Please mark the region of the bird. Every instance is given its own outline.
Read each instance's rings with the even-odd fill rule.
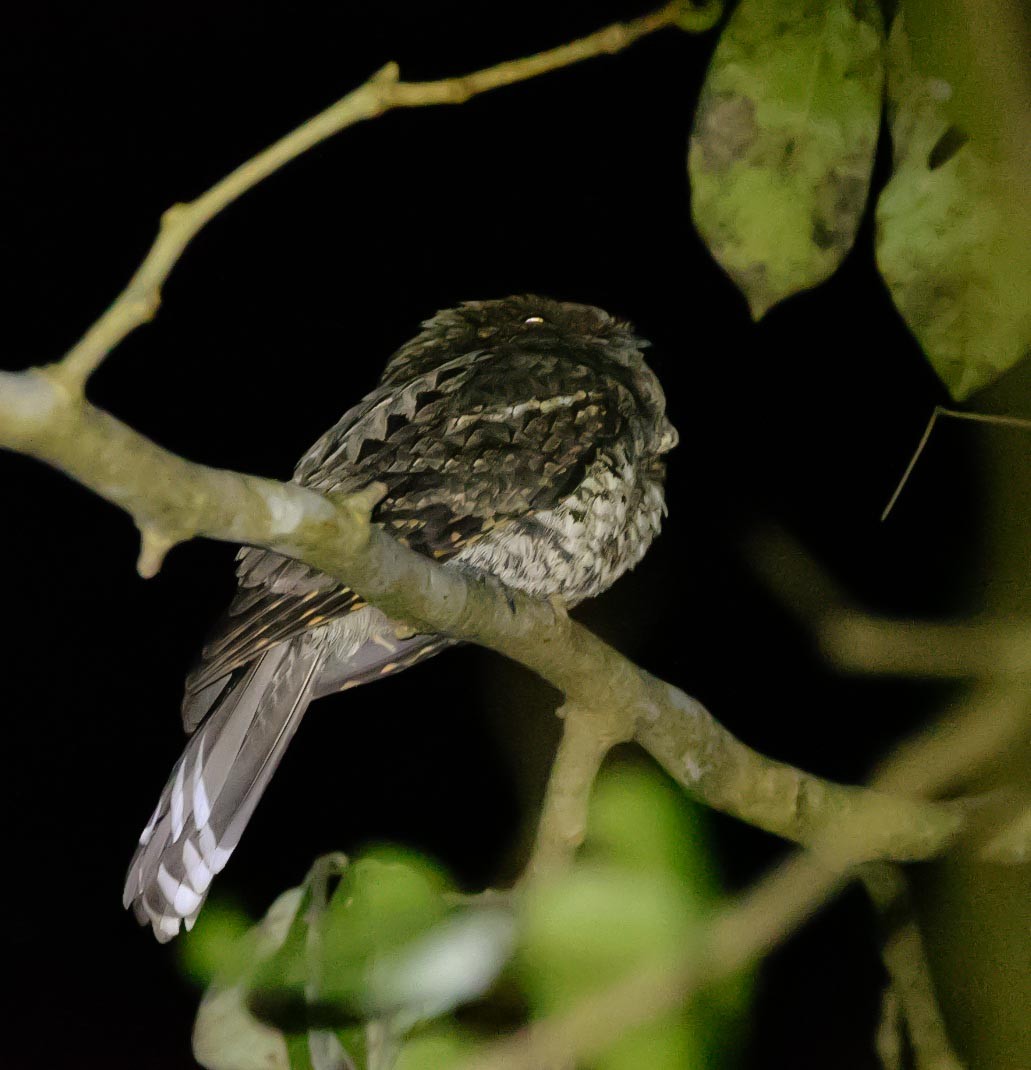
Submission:
[[[421,332],[391,356],[375,389],[349,410],[301,457],[292,480],[333,499],[378,483],[387,488],[371,519],[399,541],[440,564],[570,608],[604,590],[641,560],[666,516],[664,456],[678,443],[660,383],[642,356],[649,343],[635,335],[632,325],[597,308],[528,294],[465,303],[424,320]],[[181,719],[190,737],[141,836],[127,875],[122,903],[163,943],[193,926],[215,876],[227,863],[311,700],[399,672],[446,649],[454,640],[438,634],[410,634],[338,579],[270,550],[245,546],[238,554],[236,593],[185,682]]]

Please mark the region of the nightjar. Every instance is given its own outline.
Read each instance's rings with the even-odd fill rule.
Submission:
[[[488,574],[533,596],[557,596],[569,607],[602,591],[640,560],[659,529],[664,510],[662,456],[677,443],[677,433],[665,415],[665,397],[629,325],[595,308],[524,295],[441,311],[389,360],[378,387],[342,417],[301,459],[293,479],[327,495],[352,493],[377,480],[389,489],[372,518],[402,542],[450,567]],[[182,711],[186,731],[193,733],[140,840],[125,883],[124,904],[164,942],[193,924],[215,874],[224,867],[311,700],[396,672],[437,653],[451,642],[444,636],[416,635],[401,640],[392,622],[336,579],[273,552],[246,547],[238,556],[238,591],[186,683]]]

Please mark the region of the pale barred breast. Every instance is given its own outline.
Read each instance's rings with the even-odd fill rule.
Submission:
[[[555,509],[543,511],[499,529],[463,550],[453,562],[494,574],[507,585],[539,598],[558,594],[570,606],[604,591],[624,572],[636,566],[659,531],[665,507],[662,487],[643,466],[633,464],[620,447],[609,454],[598,457],[577,489]]]

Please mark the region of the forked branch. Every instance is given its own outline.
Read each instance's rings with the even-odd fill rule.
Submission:
[[[50,373],[71,391],[81,393],[88,379],[114,347],[137,327],[152,319],[160,306],[162,286],[189,243],[220,212],[261,181],[314,146],[346,128],[396,109],[463,103],[476,95],[524,81],[590,58],[619,52],[659,29],[674,26],[693,33],[711,29],[722,12],[722,0],[704,0],[698,6],[686,0],[674,0],[655,11],[625,23],[617,23],[568,44],[460,76],[427,82],[403,82],[397,64],[388,63],[365,83],[234,170],[193,201],[174,205],[163,214],[157,239],[122,293]]]
[[[726,731],[698,701],[639,669],[553,606],[473,580],[406,549],[370,521],[381,487],[334,501],[298,485],[197,465],[171,454],[84,399],[85,383],[113,347],[157,311],[162,286],[190,241],[220,211],[275,170],[341,129],[395,108],[454,103],[595,56],[615,52],[663,26],[706,29],[720,13],[718,3],[696,9],[681,0],[627,24],[618,24],[559,48],[453,79],[405,84],[392,63],[338,102],[234,171],[194,201],[167,211],[155,243],[121,295],[59,363],[18,373],[0,372],[0,445],[51,464],[132,515],[142,534],[139,572],[152,576],[174,544],[197,535],[272,549],[305,562],[353,587],[365,599],[417,631],[439,633],[488,646],[526,665],[565,693],[568,728],[548,797],[534,861],[535,874],[566,864],[583,834],[587,794],[603,755],[614,741],[633,737],[700,801],[811,848],[722,914],[705,937],[705,953],[655,968],[576,1008],[570,1015],[490,1053],[483,1066],[536,1068],[598,1050],[628,1027],[680,1002],[703,982],[733,971],[771,946],[845,881],[849,868],[870,859],[913,859],[933,857],[978,823],[977,802],[938,803],[907,792],[929,792],[955,769],[956,747],[944,761],[929,740],[917,756],[923,779],[897,767],[872,789],[837,785],[758,754]],[[1024,859],[1031,835],[1025,812],[1009,814],[1005,837],[995,837],[981,849],[995,861]],[[1009,727],[1027,722],[1023,695],[1010,691],[999,694]],[[968,752],[982,754],[986,737],[979,726]]]

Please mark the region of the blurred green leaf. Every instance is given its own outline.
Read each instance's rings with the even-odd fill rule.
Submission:
[[[307,1033],[286,1036],[286,1041],[290,1070],[314,1070],[311,1056],[308,1045],[308,1037]]]
[[[216,955],[223,958],[223,967],[206,996],[197,1021],[197,1059],[216,1070],[341,1070],[348,1067],[391,1068],[406,1033],[418,1022],[444,1014],[487,989],[507,962],[515,936],[512,912],[496,904],[454,908],[449,901],[450,885],[438,868],[416,854],[381,848],[348,865],[344,856],[330,855],[316,861],[302,886],[280,897],[260,926],[233,942],[242,922],[238,912],[216,911],[193,951],[194,973],[209,969]],[[439,1032],[414,1040],[415,1054],[460,1047],[468,1043],[456,1033]]]
[[[244,957],[246,945],[243,938],[253,925],[252,919],[239,907],[229,902],[209,899],[192,930],[181,937],[177,945],[182,969],[195,983],[206,986],[219,974],[224,979],[246,967],[248,963]]]
[[[449,885],[437,869],[417,855],[379,849],[354,862],[340,874],[339,883],[326,900],[320,902],[316,869],[305,883],[304,899],[291,928],[278,951],[261,965],[251,978],[252,1006],[263,1018],[291,1031],[299,1031],[306,1021],[317,1026],[337,1024],[348,1018],[357,1021],[367,1016],[369,970],[376,959],[425,932],[448,911],[443,896]]]
[[[568,876],[528,889],[523,906],[516,970],[536,1017],[569,1007],[589,993],[611,985],[635,969],[687,953],[721,892],[713,870],[702,815],[654,769],[628,765],[606,769],[596,785],[582,862]],[[734,1047],[728,1032],[741,1020],[751,986],[744,976],[705,993],[689,1007],[634,1031],[591,1063],[598,1070],[659,1070],[727,1066],[726,1053]]]
[[[497,907],[474,907],[460,911],[436,925],[419,938],[374,962],[369,974],[366,1001],[372,1014],[390,1016],[398,1028],[407,1029],[419,1021],[437,1017],[480,995],[490,987],[509,959],[515,939],[515,920],[510,911]]]
[[[524,983],[535,1007],[546,1014],[567,1007],[586,992],[610,986],[638,962],[673,955],[688,944],[694,920],[688,912],[680,883],[669,874],[628,871],[611,865],[582,866],[562,880],[543,883],[528,896],[522,919],[521,944],[525,964]]]
[[[568,876],[534,886],[517,899],[518,915],[496,897],[455,908],[450,884],[438,868],[415,854],[381,848],[351,863],[337,854],[317,860],[302,886],[283,894],[260,925],[235,942],[229,938],[242,927],[239,912],[215,910],[193,953],[194,973],[204,973],[219,959],[222,968],[204,998],[195,1033],[195,1053],[203,1065],[219,1070],[444,1070],[461,1062],[480,1042],[444,1015],[487,992],[509,961],[517,938],[519,950],[510,983],[518,977],[536,1015],[564,1008],[584,994],[611,983],[642,964],[685,952],[720,891],[708,858],[701,813],[653,769],[627,765],[606,773],[597,783],[584,858]],[[739,981],[731,999],[723,989],[627,1036],[594,1064],[599,1070],[667,1070],[715,1065],[710,1058],[743,1004],[748,989]]]
[[[719,898],[720,890],[708,848],[704,812],[684,799],[683,792],[668,779],[651,769],[627,763],[599,778],[591,802],[589,837],[584,852],[587,857],[599,856],[609,861],[617,861],[620,868],[673,874],[704,905]]]
[[[406,1043],[393,1070],[448,1070],[465,1062],[476,1048],[475,1042],[460,1030],[446,1022],[414,1037]]]
[[[883,77],[883,29],[876,0],[741,0],[721,35],[698,104],[688,157],[694,223],[716,260],[744,293],[756,320],[784,297],[814,286],[831,275],[851,247],[867,197],[879,123]]]
[[[302,888],[293,888],[278,897],[260,924],[253,928],[234,945],[225,974],[217,975],[205,994],[198,1011],[193,1034],[193,1054],[199,1064],[211,1070],[290,1070],[291,1065],[284,1036],[281,1032],[256,1021],[247,1009],[247,980],[260,963],[272,956],[285,939],[300,906],[304,892]]]
[[[982,149],[951,122],[951,85],[916,68],[902,17],[893,24],[888,51],[889,114],[894,152],[894,172],[877,205],[877,262],[896,306],[954,399],[964,400],[1018,362],[1031,348],[1031,246],[1026,219],[1022,221],[995,178],[994,169]]]
[[[595,1064],[598,1070],[639,1070],[643,1067],[653,1070],[698,1070],[707,1065],[696,1025],[683,1014],[673,1014],[632,1031],[622,1038]]]

